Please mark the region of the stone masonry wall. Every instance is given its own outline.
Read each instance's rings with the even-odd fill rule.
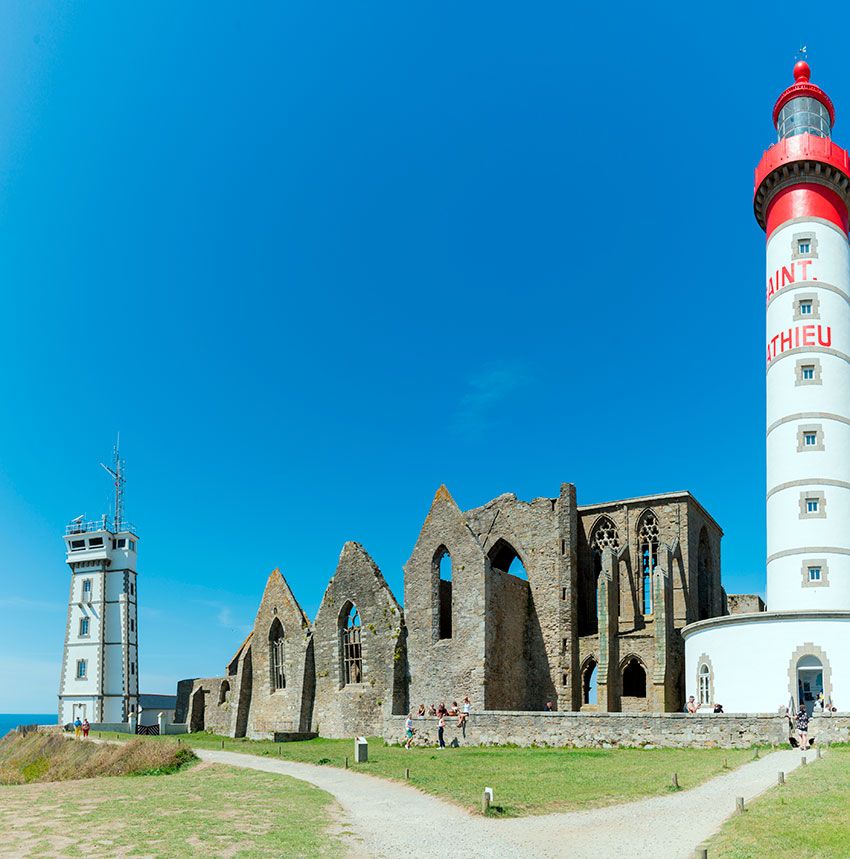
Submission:
[[[327,588],[316,618],[313,637],[316,685],[313,729],[325,737],[348,737],[365,734],[372,735],[380,733],[383,720],[394,708],[403,709],[397,686],[403,677],[399,669],[405,661],[402,611],[377,566],[362,546],[349,541],[343,548],[336,571]],[[357,609],[360,620],[362,657],[362,682],[346,684],[341,653],[341,631],[352,603]]]
[[[447,744],[474,745],[536,745],[610,748],[619,746],[638,747],[696,747],[746,748],[756,744],[787,744],[789,735],[788,719],[782,714],[720,714],[692,715],[676,713],[653,714],[492,711],[471,713],[464,736],[452,717],[446,719],[445,739]],[[812,735],[850,739],[850,715],[844,714],[843,718],[812,720]],[[416,743],[435,746],[437,740],[436,717],[414,718]],[[383,736],[387,742],[399,743],[404,735],[404,717],[389,717],[384,721]],[[830,720],[829,732],[820,726]]]
[[[252,738],[266,738],[277,732],[309,731],[309,725],[302,725],[303,693],[305,686],[305,667],[308,661],[308,651],[312,645],[309,622],[279,570],[274,570],[269,577],[255,620],[251,645],[251,691],[246,735]],[[282,627],[284,635],[284,688],[275,689],[272,679],[270,634]],[[306,680],[307,689],[312,690],[312,678]]]
[[[492,625],[494,632],[493,646],[489,649],[486,670],[487,679],[485,705],[489,709],[527,709],[535,704],[527,699],[534,693],[528,686],[530,670],[528,648],[532,614],[529,610],[530,595],[528,582],[504,572],[492,570],[490,574],[488,593],[488,624]],[[450,706],[453,700],[463,700],[459,692],[446,702]]]

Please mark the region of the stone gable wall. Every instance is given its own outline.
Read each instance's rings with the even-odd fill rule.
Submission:
[[[252,738],[267,738],[278,732],[309,731],[309,726],[302,725],[302,695],[305,684],[305,667],[308,661],[308,650],[311,646],[311,633],[307,619],[294,597],[280,572],[276,569],[269,577],[255,620],[251,646],[251,686],[250,703],[246,729],[247,735]],[[282,625],[284,632],[284,669],[285,687],[276,691],[272,686],[270,631],[276,619]]]
[[[402,612],[374,561],[358,543],[348,542],[343,548],[336,571],[327,588],[315,621],[313,639],[315,663],[315,704],[312,729],[327,737],[346,737],[364,734],[374,735],[380,732],[384,717],[396,709],[403,710],[404,700],[399,698],[398,680],[404,676],[400,669],[405,660]],[[357,607],[361,624],[362,682],[345,685],[341,653],[341,627],[351,602]]]

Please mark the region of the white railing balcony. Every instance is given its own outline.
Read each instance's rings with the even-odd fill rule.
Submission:
[[[119,527],[116,528],[114,521],[105,516],[100,519],[91,521],[75,521],[67,524],[65,532],[65,536],[70,536],[100,531],[106,531],[110,533],[115,533],[127,531],[135,532],[135,526],[131,523],[125,520],[119,523]]]

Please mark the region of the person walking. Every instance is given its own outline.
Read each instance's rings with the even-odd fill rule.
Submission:
[[[805,704],[801,703],[796,718],[796,725],[800,747],[804,752],[808,747],[808,733],[809,717],[806,710]]]
[[[82,723],[82,730],[83,738],[86,739],[88,738],[90,730],[90,724],[87,718],[85,718]]]
[[[75,738],[79,740],[80,736],[82,727],[82,723],[78,715],[73,723]]]
[[[414,734],[412,714],[409,713],[405,722],[405,728],[406,740],[404,745],[405,749],[409,750],[411,746]]]
[[[446,744],[444,739],[445,717],[443,714],[440,714],[438,721],[438,743],[440,749],[444,749]]]

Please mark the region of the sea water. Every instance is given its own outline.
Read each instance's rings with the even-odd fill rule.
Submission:
[[[48,714],[0,714],[0,738],[6,735],[9,731],[13,730],[19,725],[27,725],[31,724],[50,725],[57,724],[58,716],[56,712]]]

